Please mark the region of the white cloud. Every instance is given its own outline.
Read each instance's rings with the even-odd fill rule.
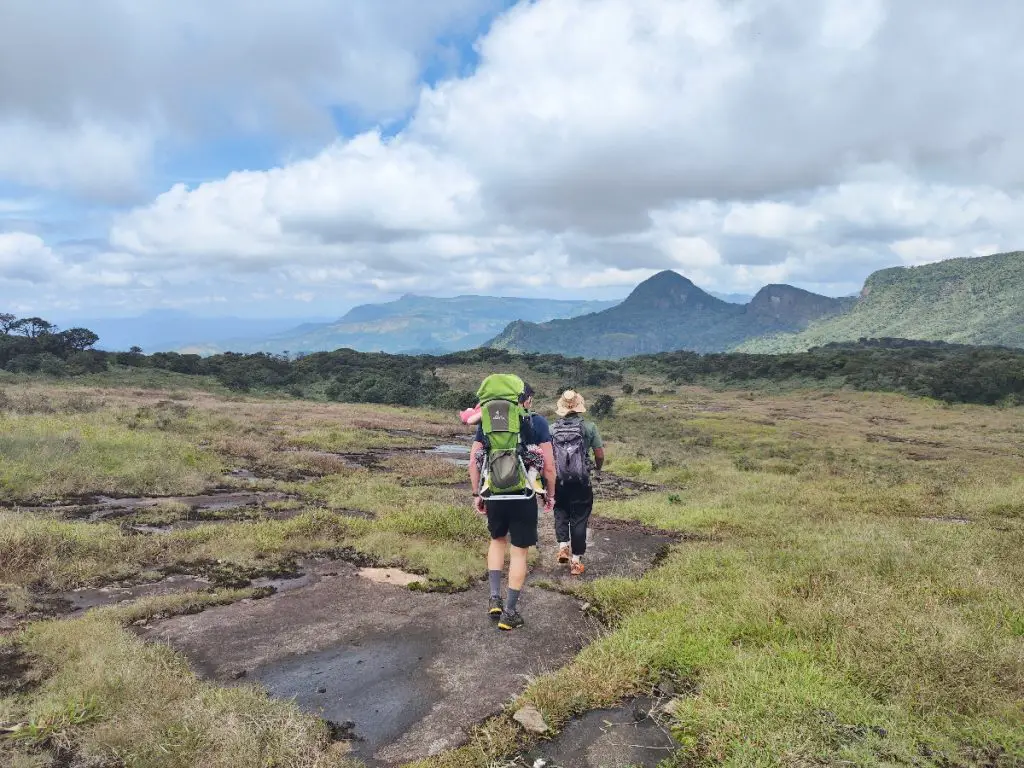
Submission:
[[[907,265],[918,265],[938,261],[956,255],[955,244],[949,240],[921,237],[915,237],[892,243],[891,248]]]
[[[195,0],[141,5],[115,0],[54,5],[36,0],[4,0],[0,14],[0,180],[109,200],[129,197],[148,176],[151,144],[174,150],[206,139],[256,134],[284,142],[325,141],[335,134],[333,109],[344,109],[362,120],[394,120],[415,102],[422,68],[443,49],[440,35],[471,32],[482,16],[494,9],[498,0],[392,0],[388,2],[311,0],[253,4],[244,0]]]
[[[61,261],[45,243],[38,236],[21,232],[0,233],[0,280],[7,282],[27,282],[33,284],[49,281],[61,267]]]
[[[142,179],[149,169],[152,137],[132,129],[118,131],[96,123],[85,123],[67,128],[56,128],[43,124],[21,121],[0,122],[0,177],[24,186],[46,190],[69,190],[95,198],[114,201],[136,198],[141,190]]]
[[[788,236],[804,234],[813,230],[823,219],[820,213],[789,204],[773,202],[762,202],[751,204],[740,203],[733,206],[723,220],[723,233],[730,234],[747,235],[764,238],[784,238]]]
[[[1024,102],[1014,98],[1024,60],[1014,31],[1024,23],[1024,5],[1006,0],[969,8],[957,0],[934,0],[925,16],[910,2],[882,0],[853,4],[832,0],[540,0],[520,3],[499,18],[477,44],[480,61],[474,72],[422,88],[416,100],[401,57],[419,60],[429,44],[412,35],[366,17],[342,66],[324,66],[334,45],[316,29],[300,51],[298,32],[329,5],[308,0],[291,21],[259,14],[242,26],[277,52],[241,75],[232,31],[221,58],[204,49],[198,60],[213,73],[198,93],[227,99],[216,114],[236,131],[241,123],[293,118],[299,131],[313,131],[325,103],[345,98],[378,116],[416,104],[407,128],[386,141],[377,131],[328,142],[322,150],[268,171],[239,171],[191,189],[182,184],[118,218],[110,233],[111,245],[130,259],[117,270],[177,284],[224,275],[252,286],[287,279],[290,295],[328,288],[352,293],[473,290],[574,291],[629,285],[659,269],[676,268],[699,284],[717,290],[755,290],[766,282],[792,282],[814,289],[853,293],[873,269],[1012,245],[1024,237],[1024,135],[1013,128],[1024,120]],[[155,93],[159,118],[181,84],[166,87],[163,64],[153,64],[128,93]],[[219,16],[221,8],[187,3],[170,28]],[[139,101],[111,95],[110,112],[129,115]],[[287,74],[282,90],[257,91],[273,81],[271,64]],[[322,100],[294,97],[322,77]],[[378,70],[366,81],[350,82],[346,73]],[[75,86],[103,103],[87,77]],[[436,30],[444,11],[420,23]],[[185,108],[185,122],[204,120]]]
[[[152,204],[121,217],[112,230],[111,241],[116,246],[146,256],[186,258],[217,258],[264,265],[286,263],[297,258],[307,261],[338,253],[335,243],[387,242],[439,232],[463,230],[480,218],[476,181],[456,164],[440,160],[425,147],[398,139],[384,143],[378,134],[372,133],[334,144],[311,159],[266,172],[236,172],[221,181],[204,184],[191,191],[179,183]]]

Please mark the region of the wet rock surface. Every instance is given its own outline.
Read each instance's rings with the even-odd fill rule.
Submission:
[[[657,701],[642,697],[616,708],[594,710],[567,724],[555,739],[542,743],[516,761],[515,766],[542,765],[546,768],[656,768],[659,762],[669,757],[678,747],[669,730],[666,717],[659,711]]]
[[[270,502],[292,500],[297,498],[284,493],[255,491],[245,492],[222,491],[193,496],[114,498],[101,496],[96,498],[93,504],[80,507],[72,516],[93,521],[113,519],[168,505],[181,505],[188,508],[196,521],[201,521],[205,513],[224,512],[230,510],[263,507]]]
[[[670,546],[681,538],[679,534],[650,528],[639,523],[602,518],[592,515],[588,525],[587,550],[583,557],[585,572],[579,576],[570,576],[568,564],[557,563],[557,540],[554,529],[553,515],[542,512],[539,527],[539,548],[537,560],[531,572],[531,577],[563,587],[571,588],[575,584],[609,576],[638,578],[655,566],[667,555]]]
[[[391,766],[463,744],[472,725],[495,713],[525,687],[528,678],[563,666],[600,631],[595,621],[580,614],[578,601],[565,595],[526,586],[520,605],[527,626],[512,632],[501,632],[486,614],[487,590],[483,583],[456,594],[425,593],[360,577],[357,567],[346,563],[324,563],[311,568],[305,585],[262,600],[210,609],[201,614],[171,618],[142,633],[149,640],[166,643],[184,652],[200,675],[229,684],[261,682],[279,698],[295,697],[302,707],[335,723],[352,723],[354,754],[371,765]]]
[[[57,599],[63,602],[67,607],[66,613],[75,615],[93,608],[134,601],[142,598],[174,594],[195,593],[211,589],[211,581],[201,577],[178,575],[172,575],[159,581],[134,585],[117,585],[95,588],[85,588],[67,591],[57,595]]]

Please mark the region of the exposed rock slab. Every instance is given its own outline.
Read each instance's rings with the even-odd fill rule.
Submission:
[[[172,618],[143,633],[150,640],[166,642],[184,652],[201,675],[230,684],[234,680],[262,682],[277,697],[295,697],[299,705],[336,723],[353,722],[355,754],[371,765],[394,765],[458,746],[465,741],[470,727],[496,711],[525,688],[528,678],[564,666],[600,629],[580,613],[578,602],[571,597],[527,586],[519,605],[528,625],[511,633],[500,632],[486,614],[487,590],[483,584],[458,594],[422,593],[360,577],[353,565],[331,563],[329,572],[312,578],[308,585],[263,600],[215,608],[201,614]]]

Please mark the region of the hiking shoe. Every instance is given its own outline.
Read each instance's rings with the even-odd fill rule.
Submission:
[[[499,597],[490,597],[489,604],[488,613],[491,619],[498,620],[504,611],[504,605],[503,600]]]
[[[570,574],[576,576],[582,575],[585,571],[585,567],[582,561],[573,561],[570,566]]]
[[[569,562],[571,554],[571,549],[569,545],[564,545],[559,547],[557,557],[557,561],[563,564]]]
[[[503,611],[500,616],[498,623],[498,627],[503,630],[510,630],[522,627],[525,623],[518,611],[509,612]]]

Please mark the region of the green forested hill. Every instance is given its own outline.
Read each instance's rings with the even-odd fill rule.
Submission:
[[[1024,347],[1024,252],[1010,252],[975,258],[959,258],[921,266],[890,268],[873,273],[866,281],[860,299],[848,313],[815,322],[801,332],[751,339],[735,348],[740,351],[772,353],[798,351],[828,343],[882,337],[945,341],[957,343]]]

